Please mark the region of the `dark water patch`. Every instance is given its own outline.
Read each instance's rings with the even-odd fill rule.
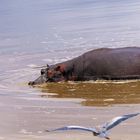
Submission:
[[[140,81],[132,81],[124,82],[126,81],[116,82],[106,82],[100,81],[102,82],[88,82],[66,83],[49,83],[41,87],[41,93],[42,91],[41,97],[46,98],[44,97],[51,98],[78,98],[83,99],[85,100],[81,102],[82,105],[87,106],[107,106],[117,104],[140,104]],[[56,93],[54,94],[48,94],[50,93]]]

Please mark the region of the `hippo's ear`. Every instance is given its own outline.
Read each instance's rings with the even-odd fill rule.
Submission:
[[[47,63],[46,70],[49,70],[50,68],[50,67]]]
[[[64,66],[63,65],[59,65],[54,69],[57,71],[59,71],[63,73],[65,70]]]

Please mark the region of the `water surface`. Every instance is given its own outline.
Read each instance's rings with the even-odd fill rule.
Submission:
[[[48,134],[44,133],[45,129],[57,127],[69,124],[73,124],[89,126],[98,124],[110,119],[115,116],[135,112],[139,112],[140,108],[140,98],[139,94],[140,90],[140,81],[105,81],[70,83],[49,84],[42,88],[32,88],[27,85],[28,81],[33,80],[40,75],[40,69],[36,69],[31,66],[39,66],[47,64],[53,64],[67,60],[77,56],[85,52],[96,48],[107,47],[115,48],[133,46],[140,46],[140,21],[139,17],[140,13],[140,0],[116,0],[118,1],[110,0],[45,0],[37,1],[39,0],[5,0],[0,2],[0,66],[0,122],[1,126],[0,131],[0,139],[4,139],[8,140],[14,139],[33,140],[38,139],[43,140],[45,139],[56,140],[58,136],[61,139],[93,139],[92,135],[85,133],[77,133],[71,132],[67,134]],[[114,130],[111,136],[114,139],[133,140],[131,139],[139,140],[139,117],[137,117],[120,128]]]

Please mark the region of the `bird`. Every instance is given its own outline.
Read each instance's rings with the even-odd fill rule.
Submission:
[[[58,128],[51,130],[44,130],[47,132],[59,131],[72,130],[81,130],[85,131],[92,132],[94,136],[97,136],[101,138],[106,138],[104,139],[110,140],[110,137],[109,137],[107,132],[111,129],[113,128],[122,122],[126,120],[135,116],[139,115],[140,113],[135,113],[133,114],[129,114],[116,117],[100,126],[93,128],[92,127],[90,128],[81,126],[71,125],[59,128]]]

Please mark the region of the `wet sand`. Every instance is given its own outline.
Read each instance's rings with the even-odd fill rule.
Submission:
[[[39,140],[59,140],[57,139],[66,140],[82,140],[86,139],[90,140],[95,139],[100,139],[100,138],[93,137],[92,133],[75,131],[59,132],[54,132],[48,133],[43,130],[50,129],[61,127],[67,125],[81,125],[89,127],[94,127],[94,126],[102,124],[116,116],[124,114],[132,113],[140,111],[140,104],[135,104],[115,105],[106,107],[106,106],[99,107],[97,106],[81,106],[80,103],[83,99],[71,99],[41,98],[38,96],[32,95],[34,96],[27,97],[24,95],[12,96],[8,95],[0,96],[0,110],[1,114],[0,118],[1,120],[0,135],[0,139],[9,140]],[[123,123],[115,128],[111,130],[111,134],[110,137],[114,140],[140,140],[140,117],[138,116]]]

